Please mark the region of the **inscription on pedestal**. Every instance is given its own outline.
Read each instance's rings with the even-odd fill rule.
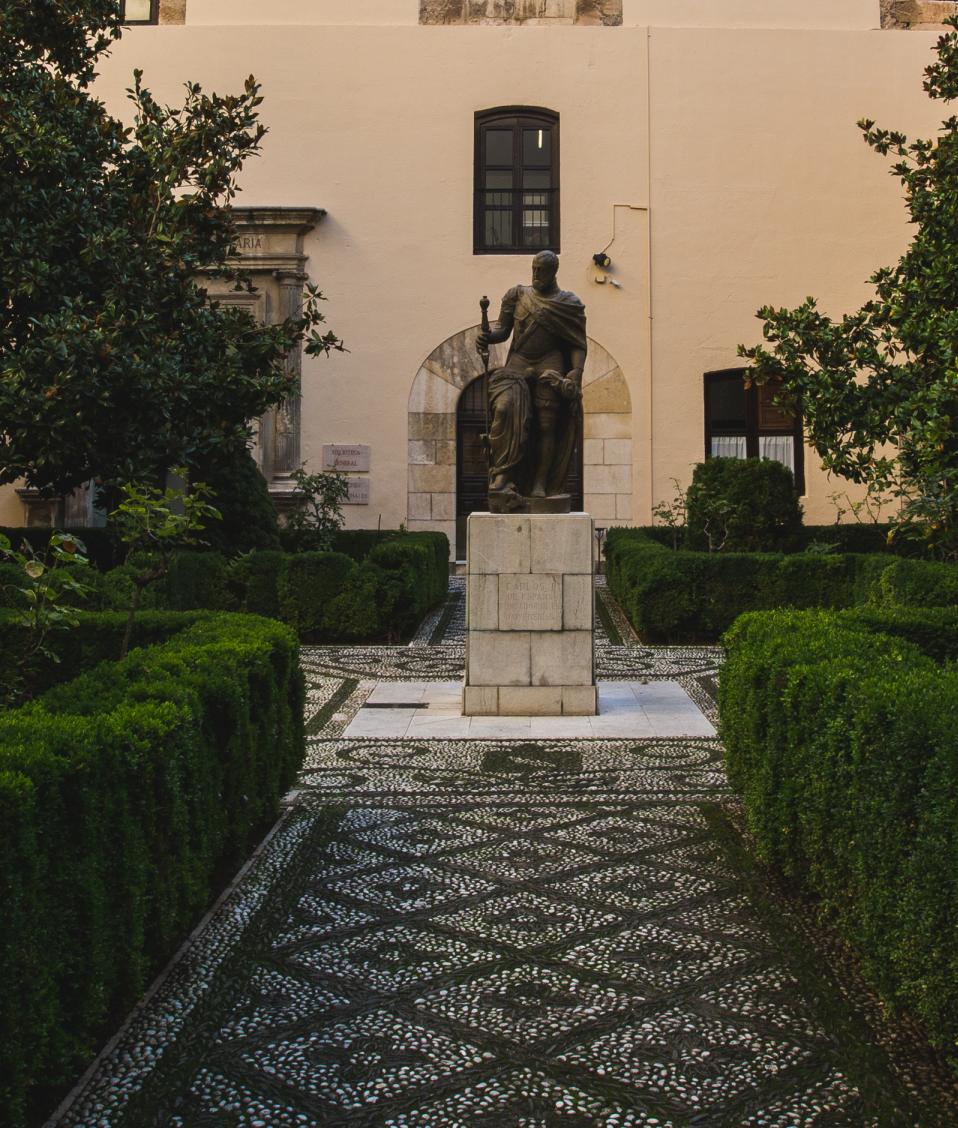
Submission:
[[[560,630],[562,626],[562,577],[550,575],[506,575],[499,576],[499,604],[498,621],[500,630]]]
[[[597,707],[593,647],[593,524],[588,514],[519,515],[476,512],[468,518],[467,534],[468,550],[466,671],[462,705],[466,716],[594,716]]]

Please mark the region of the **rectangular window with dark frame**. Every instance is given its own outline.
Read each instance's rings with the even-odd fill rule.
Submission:
[[[474,246],[475,254],[516,253],[535,253],[544,248],[559,252],[558,116],[550,111],[527,108],[507,108],[477,113],[475,139]]]
[[[776,387],[771,385],[745,387],[745,369],[734,369],[704,374],[705,404],[705,457],[751,457],[770,458],[781,462],[792,470],[799,493],[804,495],[804,449],[800,414],[788,414],[775,405]]]
[[[122,19],[125,24],[157,24],[159,16],[159,0],[121,0],[121,11]]]

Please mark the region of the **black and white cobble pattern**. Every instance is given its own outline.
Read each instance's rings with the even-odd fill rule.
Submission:
[[[730,799],[717,740],[472,741],[341,739],[343,728],[378,680],[448,679],[460,657],[436,638],[455,621],[435,620],[425,643],[403,648],[308,648],[304,655],[310,682],[307,762],[284,822],[172,972],[135,1016],[60,1123],[75,1128],[198,1128],[202,1126],[390,1128],[841,1128],[949,1124],[916,1106],[884,1058],[852,1052],[869,1031],[822,1005],[828,986],[797,972],[788,937],[800,936],[775,904],[763,902],[725,843],[723,806]],[[629,677],[676,677],[711,715],[719,653],[713,648],[652,648],[610,643],[603,648]]]

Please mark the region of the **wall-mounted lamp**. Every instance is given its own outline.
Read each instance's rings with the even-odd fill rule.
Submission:
[[[594,264],[599,268],[606,269],[611,266],[611,259],[604,251],[596,253],[592,256]]]

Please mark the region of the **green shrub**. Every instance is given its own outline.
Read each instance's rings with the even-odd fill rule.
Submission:
[[[888,1004],[906,1006],[923,1022],[934,1045],[953,1052],[958,1038],[958,860],[958,672],[950,664],[939,665],[909,642],[880,631],[878,612],[768,613],[742,617],[725,637],[729,655],[720,680],[720,714],[730,779],[742,795],[759,856],[812,894],[859,955],[866,973]],[[931,650],[955,651],[955,614],[950,611],[907,614],[889,612],[889,629],[931,642]],[[930,624],[940,615],[937,634]]]
[[[76,677],[84,670],[102,661],[118,660],[126,615],[118,612],[80,613],[78,625],[70,630],[50,636],[48,642],[49,657],[41,657],[36,664],[33,680],[36,691],[41,693],[54,686]],[[133,646],[150,646],[165,641],[191,623],[207,616],[207,611],[182,614],[148,611],[139,616],[134,628]],[[12,680],[15,675],[24,630],[9,615],[0,609],[0,681]]]
[[[227,606],[227,567],[225,558],[220,553],[183,551],[175,554],[171,560],[168,574],[165,579],[165,605],[168,609],[180,611],[197,609],[222,610]]]
[[[361,529],[354,530],[340,529],[332,534],[332,551],[344,553],[358,562],[364,560],[377,545],[385,541],[406,535],[419,535],[417,534],[404,534],[396,530],[383,530]]]
[[[797,536],[795,545],[796,551],[803,551],[812,546],[830,547],[833,552],[862,554],[871,553],[885,553],[908,555],[914,554],[914,545],[903,541],[888,541],[888,535],[892,527],[888,524],[864,523],[856,523],[821,525],[803,525]]]
[[[886,605],[919,606],[958,606],[958,566],[953,564],[907,559],[895,559],[882,573],[877,587],[872,596],[872,601]]]
[[[894,607],[877,608],[863,607],[842,612],[839,618],[844,627],[863,629],[905,639],[937,662],[958,659],[958,608],[924,608]]]
[[[105,572],[94,573],[97,591],[96,602],[101,611],[128,610],[132,604],[135,590],[134,577],[141,569],[139,565],[124,564]],[[140,609],[153,610],[166,605],[166,585],[162,580],[141,589]]]
[[[379,637],[384,633],[384,625],[392,609],[386,604],[387,592],[387,576],[381,569],[367,561],[357,565],[350,574],[348,582],[341,591],[330,599],[323,612],[321,634],[324,639],[333,642],[353,642]]]
[[[816,554],[705,553],[667,549],[645,529],[611,529],[605,544],[606,570],[610,589],[643,639],[651,642],[715,642],[740,614],[753,610],[909,606],[950,606],[958,603],[958,566],[898,558],[889,554]]]
[[[269,494],[267,484],[248,449],[244,446],[233,450],[220,449],[198,458],[190,467],[191,480],[205,482],[211,489],[213,502],[220,513],[220,519],[208,521],[201,537],[211,549],[231,557],[250,551],[280,549],[280,539],[276,508]]]
[[[282,552],[269,550],[250,553],[231,563],[226,583],[233,596],[235,604],[243,611],[275,618],[280,618],[280,582],[285,567],[286,557]]]
[[[339,553],[315,552],[305,552],[288,556],[280,578],[279,597],[280,617],[304,639],[321,638],[326,609],[332,599],[346,587],[357,566],[349,557]]]
[[[159,645],[133,650],[125,660],[106,662],[22,708],[0,715],[0,886],[4,925],[0,937],[5,973],[0,982],[0,1098],[12,1124],[21,1123],[29,1092],[50,1092],[70,1082],[208,905],[222,875],[242,860],[276,813],[279,798],[292,782],[303,755],[302,723],[304,688],[293,635],[282,625],[252,615],[164,616],[161,627],[168,632],[178,619],[181,629]],[[111,615],[101,624],[114,652],[120,645],[125,618]]]
[[[400,636],[416,625],[425,613],[443,599],[448,589],[448,543],[445,537],[434,534],[407,534],[380,543],[370,552],[368,560],[385,573],[380,606],[381,627],[391,636]]]
[[[696,549],[719,549],[728,552],[782,551],[797,542],[801,527],[801,510],[792,472],[776,460],[761,459],[710,458],[694,467],[692,482],[686,494],[687,517],[686,540],[688,547]]]
[[[64,530],[76,537],[84,544],[88,558],[96,568],[105,571],[122,563],[126,550],[113,529],[102,527],[83,527]],[[19,548],[22,541],[26,540],[37,554],[42,555],[46,551],[51,534],[54,530],[49,527],[0,527],[0,533],[7,536],[15,548]]]
[[[605,545],[606,569],[610,589],[643,639],[652,642],[715,641],[743,612],[779,607],[845,607],[854,604],[866,558],[849,556],[736,553],[711,554],[667,549],[640,530],[612,529]]]
[[[0,560],[0,607],[9,608],[22,608],[27,606],[27,598],[21,589],[25,586],[22,569],[17,565]]]

